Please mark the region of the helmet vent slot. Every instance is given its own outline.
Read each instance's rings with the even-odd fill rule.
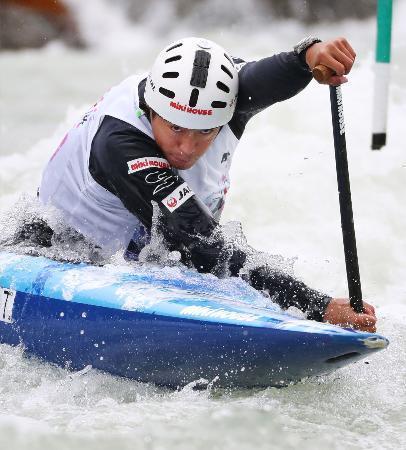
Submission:
[[[225,108],[227,105],[227,103],[222,101],[213,101],[211,104],[212,107],[215,108]]]
[[[230,92],[230,88],[226,85],[220,81],[219,80],[216,84],[218,88],[226,93],[229,93]]]
[[[204,50],[198,50],[195,52],[195,56],[193,64],[193,68],[190,83],[190,85],[196,87],[205,88],[206,86],[208,74],[208,69],[210,65],[211,55],[210,53]]]
[[[181,55],[178,55],[171,57],[165,60],[165,64],[176,61],[180,60],[182,57]]]
[[[228,61],[232,64],[233,67],[234,65],[234,64],[231,58],[225,53],[224,54],[224,55]]]
[[[183,43],[178,43],[174,45],[167,49],[166,52],[168,52],[179,47],[183,45]]]
[[[233,75],[229,69],[223,65],[221,65],[221,69],[232,79],[233,79]]]
[[[166,72],[164,73],[163,73],[162,77],[165,78],[178,78],[179,74],[179,72]]]
[[[194,88],[191,93],[190,99],[189,102],[189,106],[191,107],[195,107],[197,104],[198,99],[199,95],[199,90],[195,88]]]
[[[159,90],[160,93],[169,98],[173,99],[175,97],[175,93],[173,91],[166,89],[162,87],[160,87]]]

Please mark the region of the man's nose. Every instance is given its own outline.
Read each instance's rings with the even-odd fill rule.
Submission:
[[[195,150],[197,142],[193,132],[186,132],[179,138],[178,145],[179,150],[183,152],[185,154],[193,154]]]

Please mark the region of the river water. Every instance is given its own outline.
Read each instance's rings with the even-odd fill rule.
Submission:
[[[0,448],[49,450],[74,448],[99,449],[280,449],[327,447],[334,449],[398,449],[406,446],[406,211],[406,147],[404,136],[406,117],[406,6],[404,1],[395,2],[392,66],[388,126],[388,145],[381,151],[370,151],[373,81],[373,56],[375,25],[374,20],[318,25],[312,29],[287,21],[247,28],[207,29],[204,35],[221,43],[234,55],[249,59],[288,49],[303,36],[314,33],[324,38],[345,35],[359,54],[349,83],[343,86],[344,110],[360,268],[364,297],[377,307],[378,331],[391,341],[388,350],[325,377],[310,380],[282,389],[222,391],[195,391],[190,386],[176,392],[115,377],[92,370],[74,373],[22,355],[22,349],[0,345]],[[313,83],[295,98],[258,115],[249,125],[234,159],[231,189],[222,221],[240,220],[250,244],[269,253],[296,259],[294,271],[306,283],[331,295],[346,296],[346,280],[342,246],[329,106],[328,88]],[[194,33],[186,21],[160,38],[147,22],[135,28],[116,10],[103,1],[96,10],[94,1],[88,1],[81,17],[81,26],[91,48],[81,52],[70,50],[56,42],[41,50],[0,53],[0,209],[3,220],[21,195],[34,193],[39,182],[42,168],[69,126],[111,86],[130,74],[147,70],[158,50],[170,40]]]

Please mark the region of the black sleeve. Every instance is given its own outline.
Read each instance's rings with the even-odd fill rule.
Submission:
[[[231,248],[225,242],[220,227],[204,204],[192,193],[186,183],[169,165],[155,141],[127,123],[106,115],[92,142],[89,164],[89,169],[92,176],[99,184],[119,198],[130,212],[138,217],[148,230],[152,227],[153,208],[152,201],[156,202],[161,212],[161,229],[169,244],[178,249],[187,251],[194,266],[199,272],[210,272],[220,275],[225,273],[237,277],[247,258],[246,250],[239,248]],[[267,290],[283,308],[294,305],[310,313],[311,317],[320,320],[327,304],[324,296],[310,289],[302,283],[281,273],[272,272],[266,266],[252,271],[245,280],[258,290]]]
[[[302,55],[299,56],[293,52],[284,52],[256,61],[245,63],[241,63],[241,68],[239,71],[239,90],[236,110],[230,124],[231,128],[238,138],[241,137],[247,122],[256,114],[275,103],[286,100],[297,94],[307,86],[312,79],[312,75]]]
[[[307,318],[319,321],[323,320],[324,313],[331,299],[332,298],[318,291],[311,289],[302,282],[289,275],[273,269],[268,266],[263,266],[252,270],[247,275],[243,276],[255,289],[265,291],[271,296],[272,300],[280,305],[284,309],[294,306],[307,313]]]

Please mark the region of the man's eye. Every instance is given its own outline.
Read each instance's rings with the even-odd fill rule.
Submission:
[[[213,129],[205,129],[201,130],[201,133],[204,134],[209,134],[213,132],[215,130]]]
[[[172,125],[171,128],[171,130],[175,132],[179,132],[181,131],[181,127],[174,125]]]

